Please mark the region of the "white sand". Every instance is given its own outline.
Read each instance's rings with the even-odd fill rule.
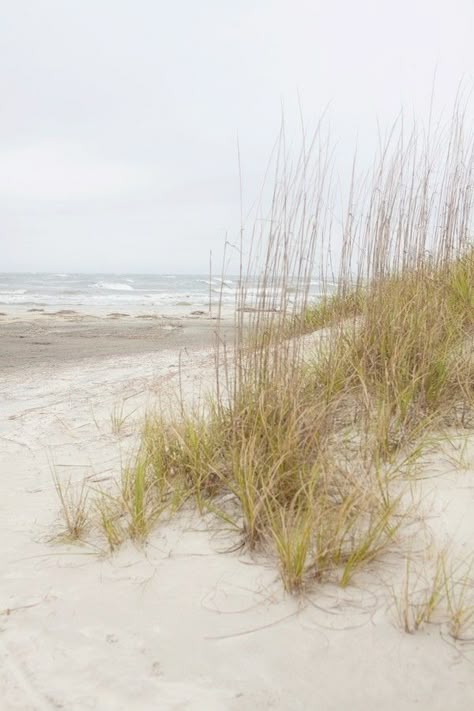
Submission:
[[[272,709],[337,711],[426,709],[431,711],[474,708],[474,644],[454,644],[442,627],[432,626],[412,636],[397,627],[389,585],[399,583],[400,554],[372,564],[346,591],[332,586],[316,587],[309,598],[299,602],[284,594],[272,561],[254,560],[237,552],[224,552],[236,542],[221,532],[206,533],[202,522],[183,519],[158,527],[144,551],[128,545],[110,558],[89,547],[57,545],[49,542],[58,508],[51,476],[51,462],[62,477],[92,483],[119,475],[120,463],[133,451],[135,424],[159,392],[177,388],[178,353],[170,350],[159,353],[14,371],[2,378],[0,388],[0,571],[0,711],[30,711],[60,709],[68,711],[245,710]],[[428,529],[438,547],[451,540],[457,554],[469,555],[474,537],[474,483],[472,441],[464,453],[464,469],[440,455],[426,464],[425,474],[435,476],[421,483]],[[188,394],[213,375],[212,357],[202,350],[183,355],[183,387]],[[120,407],[128,416],[121,437],[112,435],[111,412]]]

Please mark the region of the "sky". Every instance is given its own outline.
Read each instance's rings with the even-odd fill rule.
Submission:
[[[474,77],[474,0],[467,0],[219,0],[0,0],[0,271],[199,273],[207,270],[210,250],[218,261],[226,238],[232,240],[238,234],[241,208],[238,151],[239,146],[244,214],[257,196],[284,112],[288,135],[297,137],[301,114],[309,127],[325,112],[342,166],[350,160],[356,144],[362,160],[371,158],[378,126],[389,126],[401,109],[423,122],[427,117],[434,82],[436,111],[441,115],[450,109],[460,83],[471,89]]]

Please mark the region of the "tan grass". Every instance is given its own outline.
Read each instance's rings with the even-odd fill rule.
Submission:
[[[62,481],[56,470],[53,470],[53,479],[55,488],[60,504],[60,520],[59,529],[55,537],[56,540],[71,542],[75,542],[84,538],[90,526],[89,503],[88,498],[89,494],[84,481],[79,484],[73,484],[70,480]]]
[[[429,624],[433,624],[444,627],[454,640],[467,640],[472,641],[474,633],[474,580],[473,569],[474,559],[471,555],[467,560],[454,561],[448,550],[442,550],[436,554],[430,565],[427,560],[421,567],[408,557],[406,561],[406,569],[400,592],[392,591],[398,622],[405,632],[412,634],[421,630]]]
[[[357,205],[353,185],[341,227],[339,288],[326,291],[318,305],[308,303],[309,284],[317,271],[324,275],[323,261],[335,230],[330,148],[317,132],[292,165],[286,154],[284,135],[277,150],[275,187],[268,219],[255,221],[247,263],[241,261],[234,348],[222,354],[222,340],[217,340],[216,368],[217,396],[204,412],[188,412],[183,401],[180,415],[174,422],[157,417],[147,419],[137,460],[125,472],[115,511],[101,508],[101,528],[112,549],[124,535],[143,541],[161,516],[189,504],[202,513],[211,512],[238,533],[240,545],[274,554],[286,590],[297,592],[319,580],[332,578],[347,586],[357,570],[380,555],[394,541],[405,514],[399,493],[401,480],[415,465],[424,434],[438,424],[456,421],[468,428],[472,420],[474,385],[472,349],[473,309],[473,250],[469,243],[471,222],[472,142],[463,140],[460,117],[456,114],[448,140],[420,147],[416,134],[404,138],[403,131],[381,151],[369,188]],[[324,337],[314,339],[312,355],[308,354],[302,334],[326,326]],[[432,599],[422,616],[405,622],[410,628],[421,624],[434,603]],[[459,607],[452,595],[453,610]]]

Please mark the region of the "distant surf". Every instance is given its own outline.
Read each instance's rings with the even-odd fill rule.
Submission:
[[[219,302],[226,313],[234,310],[238,293],[238,277],[230,275],[225,278],[211,278],[207,275],[177,275],[171,274],[159,275],[119,274],[68,274],[64,273],[28,274],[0,273],[0,305],[48,306],[58,308],[80,307],[84,309],[98,307],[114,310],[127,309],[145,309],[172,315],[189,314],[192,310],[209,311],[209,298],[214,308]],[[260,299],[280,301],[282,293],[280,288],[262,290],[256,280],[250,280],[246,287],[246,300],[252,303]],[[310,289],[316,297],[319,292],[320,282],[311,282]],[[294,289],[286,292],[291,300],[294,296]]]

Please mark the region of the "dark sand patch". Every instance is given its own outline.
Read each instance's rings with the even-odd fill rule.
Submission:
[[[146,318],[110,318],[60,312],[56,314],[41,314],[50,317],[40,321],[32,316],[30,320],[1,321],[0,336],[2,347],[0,351],[0,372],[40,365],[59,366],[90,359],[101,359],[136,355],[174,349],[198,349],[212,347],[215,342],[215,322],[205,319],[163,319],[157,315]],[[233,318],[221,326],[223,337],[228,338],[233,330]],[[78,318],[62,318],[70,315]]]

